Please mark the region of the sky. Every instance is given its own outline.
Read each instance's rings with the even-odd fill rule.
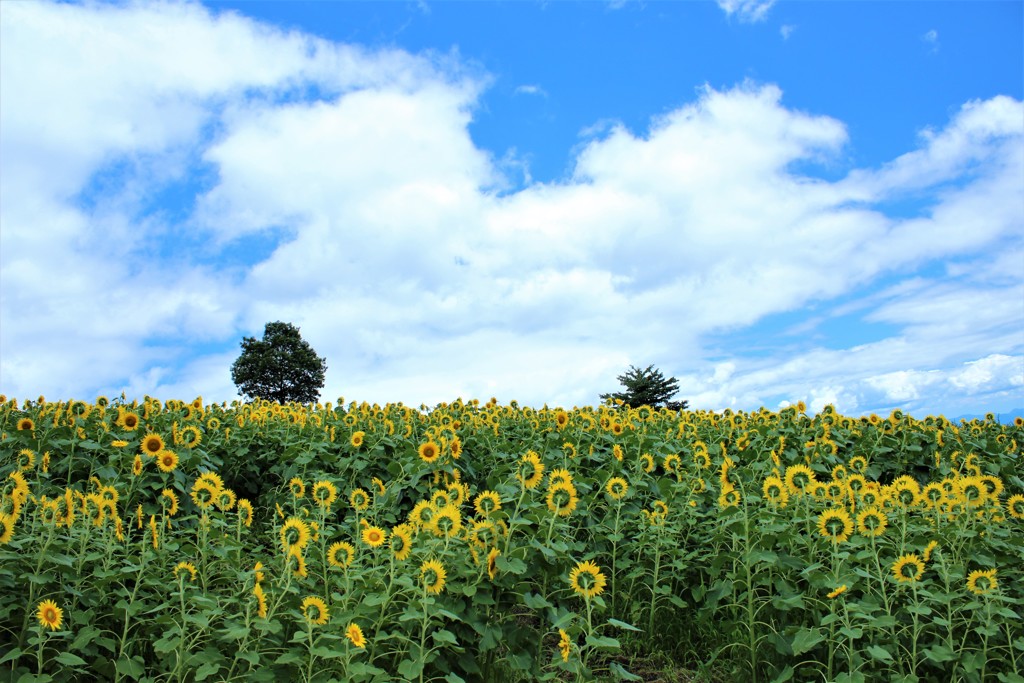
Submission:
[[[0,3],[0,391],[12,398],[88,399],[101,395],[230,401],[238,397],[229,372],[243,337],[261,337],[267,321],[292,322],[329,366],[321,399],[431,405],[460,398],[567,407],[597,404],[630,366],[654,366],[679,381],[679,398],[698,409],[775,409],[802,400],[815,412],[830,403],[849,416],[901,409],[915,415],[1007,412],[1024,404],[1024,2],[797,2],[758,0],[687,2],[427,2]]]

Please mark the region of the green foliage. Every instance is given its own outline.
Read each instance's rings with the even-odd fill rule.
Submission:
[[[278,321],[266,324],[262,341],[248,336],[241,341],[242,353],[232,366],[232,379],[243,396],[282,403],[292,402],[315,403],[323,386],[327,364],[301,336],[298,328],[291,324]]]
[[[600,398],[604,400],[621,400],[626,406],[635,407],[645,405],[655,408],[663,406],[672,410],[681,410],[686,409],[688,401],[669,401],[678,391],[678,380],[673,377],[666,378],[660,370],[655,369],[653,364],[642,369],[631,366],[629,370],[617,378],[626,391],[601,394]]]

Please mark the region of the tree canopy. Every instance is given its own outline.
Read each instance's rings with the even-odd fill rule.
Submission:
[[[678,391],[678,380],[673,377],[666,378],[661,371],[654,368],[653,364],[642,369],[631,366],[628,371],[617,377],[624,390],[600,395],[601,400],[621,400],[626,406],[635,407],[646,405],[654,408],[661,407],[666,407],[673,410],[681,410],[687,407],[688,401],[669,401]]]
[[[299,329],[291,324],[278,321],[265,324],[263,339],[244,337],[241,343],[242,353],[231,367],[232,379],[243,396],[250,398],[260,398],[281,403],[291,402],[312,403],[317,401],[324,384],[327,366],[325,358],[319,357],[309,343],[302,339]]]

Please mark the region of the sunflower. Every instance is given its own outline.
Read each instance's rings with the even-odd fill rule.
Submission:
[[[904,583],[913,583],[917,581],[922,577],[925,570],[925,566],[922,560],[915,554],[905,554],[895,561],[892,567],[893,574],[897,582]]]
[[[327,552],[328,563],[333,567],[346,568],[351,565],[355,555],[355,549],[350,543],[343,541],[332,543]]]
[[[174,491],[164,488],[161,493],[161,504],[165,507],[165,511],[168,516],[173,516],[179,511],[179,500]]]
[[[677,454],[668,454],[663,461],[663,468],[666,473],[671,474],[677,473],[681,462],[681,457]]]
[[[924,506],[930,509],[934,509],[940,506],[945,500],[947,496],[946,492],[940,483],[936,482],[931,482],[922,489],[921,496],[921,501]]]
[[[731,483],[726,481],[722,487],[718,499],[718,504],[721,509],[739,506],[742,500],[741,492]]]
[[[159,533],[155,515],[150,515],[149,524],[151,535],[152,548],[155,550],[159,549]]]
[[[499,494],[494,491],[487,490],[479,494],[474,501],[474,507],[477,513],[482,516],[487,516],[501,509],[501,500]]]
[[[568,662],[571,652],[571,641],[567,632],[560,628],[559,630],[559,649],[563,662]]]
[[[576,458],[578,454],[576,447],[573,443],[567,441],[562,444],[562,449],[564,454],[568,457],[572,458]]]
[[[447,490],[435,490],[431,496],[431,503],[435,508],[440,509],[453,504],[453,502]]]
[[[710,467],[711,463],[710,457],[707,451],[702,449],[699,449],[694,451],[692,458],[696,466],[702,469],[706,469]]]
[[[424,500],[415,504],[412,510],[409,514],[409,522],[418,527],[426,528],[429,525],[436,511],[431,502]]]
[[[922,559],[926,563],[930,561],[932,553],[937,549],[939,544],[937,540],[931,540],[927,545],[923,553]]]
[[[452,537],[458,534],[462,527],[462,521],[458,508],[450,505],[440,508],[433,517],[428,528],[431,532],[440,537]]]
[[[988,496],[987,488],[980,476],[972,475],[973,476],[963,477],[957,481],[957,490],[959,501],[972,508],[982,506],[985,502]]]
[[[614,500],[620,500],[627,494],[629,487],[625,479],[618,477],[612,477],[607,483],[605,488],[609,496]]]
[[[197,572],[196,568],[193,563],[182,561],[175,566],[173,573],[175,579],[179,579],[183,578],[183,574],[187,572],[189,576],[189,580],[193,582],[196,580]]]
[[[352,447],[358,449],[363,445],[365,437],[365,432],[361,431],[357,431],[352,434],[350,439],[350,443]]]
[[[543,477],[544,465],[541,461],[539,455],[535,452],[531,450],[522,456],[516,477],[526,489],[533,489],[540,483]]]
[[[436,560],[427,560],[420,566],[421,575],[421,579],[427,592],[433,594],[439,594],[444,590],[446,576],[446,572],[442,564]]]
[[[819,515],[818,524],[819,533],[824,537],[829,539],[836,543],[841,543],[848,540],[854,528],[854,524],[847,511],[843,508],[834,508],[826,510]]]
[[[1016,494],[1009,497],[1006,502],[1006,508],[1010,515],[1012,517],[1016,519],[1024,519],[1024,494]]]
[[[0,545],[9,543],[12,539],[15,525],[15,519],[14,515],[8,514],[0,514]]]
[[[136,454],[133,459],[132,470],[134,476],[140,476],[142,473],[144,468],[144,464],[142,459],[140,455]]]
[[[495,547],[490,550],[487,557],[487,570],[489,578],[493,580],[498,572],[497,564],[497,559],[500,555],[500,551]]]
[[[406,524],[400,524],[392,528],[392,532],[390,538],[390,545],[396,560],[403,561],[409,557],[412,551],[412,529]]]
[[[434,462],[439,458],[441,451],[438,445],[432,441],[428,441],[418,446],[418,455],[423,462],[430,464]]]
[[[572,483],[573,479],[572,474],[567,469],[561,468],[556,468],[549,473],[548,484],[549,487],[553,486],[558,483]]]
[[[547,501],[547,506],[549,510],[559,516],[564,517],[570,516],[576,508],[578,503],[578,497],[577,492],[573,484],[564,482],[559,482],[548,488]]]
[[[198,479],[192,486],[190,497],[199,509],[205,510],[211,507],[215,501],[219,490],[208,480]]]
[[[283,552],[289,552],[300,550],[306,546],[310,539],[310,530],[308,525],[302,520],[294,516],[288,518],[279,531]]]
[[[219,491],[215,499],[215,503],[218,509],[223,512],[230,511],[235,505],[237,498],[235,493],[230,489],[224,488]]]
[[[562,428],[568,425],[569,421],[569,416],[567,412],[559,408],[555,413],[555,422],[558,428]]]
[[[223,479],[215,472],[211,471],[202,473],[198,479],[199,480],[208,482],[215,491],[218,491],[224,487]]]
[[[61,627],[63,619],[63,611],[53,600],[44,600],[38,604],[37,618],[41,626],[55,632]]]
[[[907,475],[902,475],[894,480],[890,486],[891,496],[892,500],[902,507],[906,508],[915,506],[921,497],[921,492],[920,487],[916,480]]]
[[[842,584],[827,595],[828,599],[833,599],[845,592],[848,588],[846,584]]]
[[[600,567],[591,561],[587,561],[577,564],[570,574],[569,580],[572,590],[585,599],[593,598],[602,592],[607,582],[605,575],[600,571]]]
[[[30,418],[25,417],[20,419],[17,424],[17,430],[22,431],[31,431],[35,429],[35,425],[34,421]]]
[[[652,472],[655,468],[655,462],[653,457],[649,453],[645,453],[641,455],[640,460],[642,467],[646,473]]]
[[[289,480],[288,485],[293,497],[297,499],[305,496],[306,487],[300,477],[294,477]]]
[[[289,550],[286,556],[286,564],[292,571],[294,577],[301,578],[305,578],[308,576],[305,559],[302,554],[301,549],[296,547]]]
[[[787,505],[789,496],[787,487],[780,477],[772,475],[765,478],[762,487],[763,497],[770,503],[783,507]]]
[[[17,460],[19,469],[22,471],[28,471],[34,466],[36,457],[35,452],[28,448],[19,450]]]
[[[816,483],[815,476],[812,470],[804,464],[791,465],[786,471],[785,478],[786,485],[789,489],[791,494],[797,494],[806,492]]]
[[[237,510],[241,523],[248,528],[251,527],[253,519],[253,506],[249,500],[244,498],[237,501]]]
[[[381,546],[385,541],[387,537],[386,531],[377,526],[368,526],[363,530],[361,535],[362,541],[371,547],[375,548]]]
[[[257,615],[261,618],[266,618],[267,614],[267,606],[265,594],[262,587],[259,583],[255,583],[253,590],[253,594],[257,600]]]
[[[317,505],[324,509],[329,509],[337,498],[337,487],[331,482],[324,479],[313,484],[312,492],[312,496]]]
[[[870,507],[861,511],[857,517],[857,527],[860,534],[866,537],[877,537],[883,534],[888,524],[888,519],[885,513],[880,509],[876,507]]]
[[[150,456],[155,456],[165,449],[166,445],[164,441],[160,435],[155,433],[149,433],[143,439],[141,445],[141,450],[143,454]]]
[[[163,472],[168,473],[174,471],[177,467],[179,460],[177,454],[170,450],[165,449],[157,455],[157,462],[159,469]]]
[[[126,431],[133,431],[137,429],[140,423],[139,417],[135,412],[124,411],[119,417],[116,422],[116,424]]]
[[[323,599],[316,596],[307,596],[301,604],[301,609],[307,622],[312,625],[325,625],[329,619],[329,612],[326,604]]]
[[[624,453],[622,447],[618,444],[613,445],[613,456],[617,461],[621,462],[624,457]]]
[[[360,649],[365,648],[366,641],[359,625],[355,623],[350,623],[345,632],[345,637],[351,642],[353,646]]]
[[[451,441],[449,445],[449,450],[451,454],[453,459],[457,460],[461,458],[461,455],[463,451],[463,447],[461,441],[457,435]]]
[[[969,591],[977,595],[983,595],[992,592],[998,588],[998,583],[996,577],[997,570],[994,568],[987,570],[976,570],[970,573],[967,578],[967,587]]]

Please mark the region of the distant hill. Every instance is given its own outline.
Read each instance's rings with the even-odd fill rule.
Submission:
[[[1016,417],[1020,417],[1024,418],[1024,408],[1015,408],[1007,412],[1002,412],[994,413],[998,422],[1005,424],[1013,421]],[[958,422],[961,420],[983,420],[986,414],[964,414],[950,419],[954,422]]]

